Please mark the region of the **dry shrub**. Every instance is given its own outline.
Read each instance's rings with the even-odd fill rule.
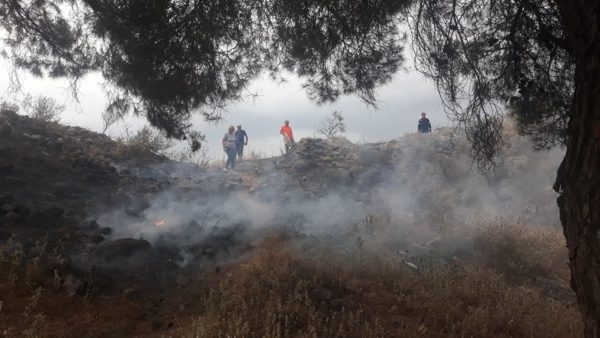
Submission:
[[[341,270],[330,266],[325,269],[326,260],[319,263],[306,261],[288,250],[279,247],[260,251],[257,255],[228,274],[216,287],[209,290],[207,295],[204,314],[193,324],[193,337],[338,337],[347,336],[380,337],[384,335],[384,331],[378,324],[376,319],[366,314],[360,306],[345,307],[343,298],[344,290]]]
[[[474,244],[477,253],[484,261],[488,265],[507,275],[524,276],[541,276],[558,279],[567,284],[570,274],[568,266],[568,255],[564,237],[558,229],[546,227],[527,227],[520,225],[496,225],[485,230],[475,237]]]
[[[19,112],[19,105],[15,102],[5,100],[1,100],[3,101],[0,101],[0,112],[3,113],[8,112],[13,113],[15,114]]]
[[[402,296],[399,307],[402,311],[422,318],[431,335],[471,336],[484,337],[579,337],[583,329],[578,312],[571,304],[564,304],[544,296],[535,290],[525,287],[509,284],[503,276],[492,270],[471,264],[466,264],[459,267],[440,267],[426,270],[422,275],[411,279],[404,285],[399,282],[398,289]]]
[[[265,159],[269,157],[265,152],[254,149],[249,152],[249,153],[244,155],[244,159],[249,160],[260,160]]]
[[[512,284],[496,271],[473,263],[457,263],[426,266],[415,272],[395,258],[361,252],[359,256],[355,250],[329,248],[317,243],[299,243],[278,244],[280,240],[265,243],[258,253],[243,263],[229,268],[216,287],[208,288],[203,313],[194,323],[192,336],[199,337],[342,337],[413,337],[417,336],[522,337],[573,337],[581,335],[582,329],[579,315],[572,302],[563,302],[546,297],[532,287]]]
[[[53,273],[58,274],[60,260],[64,257],[62,253],[64,249],[61,243],[49,243],[47,237],[41,238],[26,246],[19,242],[14,236],[0,244],[0,290],[1,300],[5,300],[8,308],[12,308],[12,313],[0,311],[0,336],[10,336],[35,337],[43,336],[42,332],[47,323],[43,308],[40,303],[46,289],[51,283]],[[22,329],[21,334],[16,333]]]
[[[168,139],[159,132],[147,126],[146,126],[135,133],[133,133],[127,128],[125,128],[125,133],[116,139],[117,145],[114,155],[118,158],[136,156],[142,156],[150,154],[158,154],[170,147],[170,143]]]
[[[26,111],[29,116],[36,120],[41,121],[48,123],[58,123],[60,120],[60,115],[65,111],[65,106],[61,104],[55,99],[51,97],[40,95],[36,96],[35,98],[28,95],[22,103],[22,104]]]
[[[332,138],[346,131],[346,123],[344,122],[344,118],[341,111],[336,110],[324,121],[316,128],[315,132],[320,135],[326,138]]]

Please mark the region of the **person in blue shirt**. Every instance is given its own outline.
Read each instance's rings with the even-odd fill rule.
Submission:
[[[248,138],[247,134],[244,129],[243,131],[241,124],[237,126],[237,131],[235,131],[235,148],[239,159],[242,159],[244,146],[248,144]]]
[[[426,113],[424,112],[421,113],[421,118],[418,122],[418,132],[421,133],[430,133],[431,131],[431,125],[429,120],[426,116]]]

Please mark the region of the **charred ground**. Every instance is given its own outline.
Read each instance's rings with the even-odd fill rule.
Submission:
[[[582,328],[569,285],[566,251],[550,186],[550,174],[557,164],[561,153],[534,153],[528,141],[509,129],[505,131],[508,146],[494,172],[478,173],[471,164],[465,137],[447,128],[428,135],[407,135],[391,142],[358,145],[341,138],[301,140],[291,153],[282,157],[241,162],[238,171],[226,173],[216,168],[200,171],[191,165],[171,161],[161,155],[130,148],[107,137],[82,129],[38,121],[7,111],[0,112],[0,269],[0,336],[299,336],[523,336],[554,337],[580,336]]]

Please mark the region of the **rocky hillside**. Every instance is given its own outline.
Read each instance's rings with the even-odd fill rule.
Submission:
[[[469,158],[469,148],[463,136],[450,129],[439,129],[428,135],[407,135],[389,142],[374,144],[354,144],[343,138],[301,140],[289,154],[280,157],[240,162],[236,172],[226,172],[216,166],[201,171],[190,164],[174,162],[161,155],[131,147],[84,129],[39,121],[5,110],[0,113],[0,263],[6,277],[0,281],[0,312],[0,335],[12,336],[27,329],[18,323],[29,309],[20,303],[44,299],[43,313],[51,317],[40,325],[49,332],[36,331],[38,335],[77,335],[86,325],[76,326],[70,331],[55,327],[62,316],[78,322],[83,316],[63,302],[91,300],[98,309],[116,307],[126,312],[139,311],[135,319],[100,310],[97,336],[119,332],[125,335],[173,334],[184,335],[196,325],[195,316],[220,314],[191,306],[188,297],[208,297],[194,292],[199,283],[214,295],[213,285],[223,285],[223,279],[205,273],[247,268],[243,261],[263,262],[256,255],[265,246],[286,244],[285,254],[299,255],[303,269],[312,269],[305,260],[332,251],[364,261],[373,254],[392,258],[391,266],[401,265],[402,278],[434,266],[477,261],[488,268],[510,270],[513,278],[542,293],[538,302],[560,302],[548,308],[572,304],[573,298],[566,284],[565,258],[558,230],[554,194],[550,188],[561,151],[534,152],[527,140],[513,132],[506,131],[507,149],[499,156],[495,170],[481,173]],[[528,260],[512,264],[517,254],[506,256],[511,262],[500,266],[493,255],[506,254],[495,232],[486,232],[499,224],[520,224],[525,229],[548,229],[555,252],[531,256],[542,257],[544,269]],[[357,310],[369,303],[363,293],[307,277],[308,302],[326,318],[348,307]],[[212,323],[205,336],[212,336],[216,332],[240,332]],[[418,332],[412,318],[404,329],[395,332]],[[373,328],[373,337],[392,328]],[[59,314],[53,304],[62,304],[66,312]],[[285,266],[281,273],[300,273]],[[211,297],[197,301],[209,307]],[[523,243],[523,247],[538,248],[537,244]],[[35,293],[48,290],[45,298]],[[114,328],[119,322],[127,328]],[[323,267],[314,267],[319,275]],[[491,248],[501,248],[492,255]]]

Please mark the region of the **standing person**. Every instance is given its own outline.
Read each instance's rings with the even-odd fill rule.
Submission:
[[[235,132],[235,148],[238,156],[240,160],[242,159],[244,146],[248,144],[248,138],[247,133],[243,130],[241,125],[237,125],[237,129]]]
[[[284,139],[285,148],[286,154],[295,144],[295,142],[293,137],[293,133],[291,128],[289,125],[289,120],[285,120],[283,125],[280,130],[280,134],[283,135]]]
[[[431,125],[429,120],[426,116],[426,113],[424,112],[421,113],[421,118],[418,122],[418,132],[421,133],[430,133],[431,131]]]
[[[232,125],[228,129],[228,133],[225,134],[222,140],[223,148],[227,155],[227,159],[224,170],[228,172],[228,169],[234,170],[235,168],[236,151],[235,146],[235,137],[234,133],[235,129]]]

